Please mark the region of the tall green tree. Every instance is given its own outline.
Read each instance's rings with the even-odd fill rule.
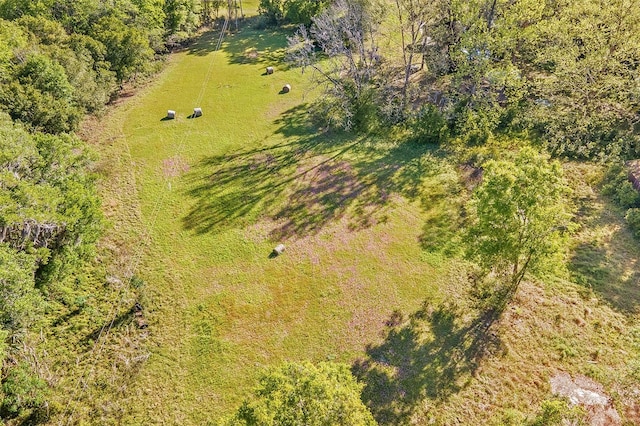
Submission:
[[[164,11],[166,15],[165,28],[167,34],[182,34],[183,38],[194,33],[194,32],[200,24],[200,13],[199,4],[194,0],[166,0],[164,3]]]
[[[6,116],[0,115],[0,243],[6,243],[15,250],[32,254],[34,263],[32,273],[43,284],[57,283],[65,275],[73,274],[76,268],[92,254],[93,245],[99,236],[102,224],[99,200],[95,191],[94,176],[86,170],[92,159],[78,139],[67,135],[31,135],[18,126],[12,125]]]
[[[243,404],[234,416],[225,423],[230,426],[252,425],[271,426],[295,426],[299,425],[312,426],[372,426],[376,424],[370,412],[360,399],[361,385],[356,382],[347,365],[325,362],[315,365],[308,362],[302,363],[287,363],[266,373],[260,378],[260,382],[254,393],[254,399]]]
[[[326,0],[261,0],[259,6],[259,13],[267,19],[271,25],[287,23],[310,25],[313,17],[319,14],[322,10],[328,6],[330,2]]]
[[[467,231],[468,257],[475,261],[487,272],[492,272],[505,280],[510,292],[514,293],[527,271],[541,267],[549,259],[562,250],[563,234],[569,225],[570,213],[565,198],[569,190],[559,163],[527,147],[522,149],[513,159],[499,160],[490,160],[483,166],[484,172],[482,183],[474,190],[471,206],[473,214],[471,223]]]

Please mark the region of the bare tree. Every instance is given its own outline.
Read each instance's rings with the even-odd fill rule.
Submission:
[[[406,106],[408,99],[408,88],[411,74],[424,67],[424,58],[420,65],[414,64],[415,55],[423,52],[429,38],[427,34],[428,10],[429,3],[421,0],[395,0],[396,9],[399,21],[399,26],[401,37],[402,54],[404,66],[404,71],[403,82],[401,90],[402,102],[402,109]]]
[[[343,125],[347,128],[357,125],[358,115],[370,102],[381,61],[376,40],[378,28],[380,23],[378,11],[374,2],[366,0],[353,1],[339,0],[313,19],[310,30],[303,26],[289,40],[289,59],[304,69],[312,68],[320,78],[320,82],[326,84],[327,92],[339,105],[344,115]]]

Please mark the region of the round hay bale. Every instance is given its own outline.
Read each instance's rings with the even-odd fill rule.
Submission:
[[[291,89],[291,88],[290,84],[285,84],[282,89],[282,92],[285,93],[289,93]]]
[[[276,255],[280,255],[284,252],[285,248],[286,247],[282,244],[280,244],[276,246],[273,251]]]
[[[198,107],[196,108],[194,108],[193,117],[198,117],[202,116],[202,109]]]
[[[167,118],[170,119],[174,119],[176,114],[177,113],[173,110],[168,110],[167,113]]]
[[[270,66],[266,68],[266,74],[269,75],[274,73],[274,68]]]

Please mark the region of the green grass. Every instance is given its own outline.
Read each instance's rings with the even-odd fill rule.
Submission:
[[[334,360],[350,363],[365,386],[364,398],[381,423],[487,424],[503,416],[533,416],[543,400],[550,398],[548,378],[560,370],[597,377],[617,398],[619,409],[629,403],[627,375],[628,364],[635,336],[623,332],[638,316],[639,296],[633,266],[640,257],[637,243],[621,227],[621,221],[593,191],[592,169],[573,169],[576,202],[591,206],[577,219],[583,228],[576,237],[566,275],[526,283],[500,320],[487,331],[485,314],[469,296],[468,266],[454,255],[461,250],[455,238],[459,205],[466,197],[455,161],[434,147],[401,142],[397,135],[366,138],[321,131],[310,119],[306,107],[319,94],[298,71],[280,63],[286,39],[282,32],[246,28],[225,40],[221,51],[213,52],[217,34],[207,34],[191,49],[174,55],[158,79],[94,125],[103,174],[102,191],[112,229],[102,245],[116,261],[107,272],[126,279],[134,268],[138,285],[114,292],[122,317],[98,352],[86,352],[81,364],[87,386],[74,397],[75,417],[93,424],[205,424],[233,411],[249,392],[262,368],[288,360]],[[126,313],[135,300],[142,301],[150,328],[138,331]],[[273,258],[268,254],[280,241],[287,245],[284,255]],[[59,389],[72,390],[76,381],[66,375]],[[179,112],[176,120],[162,121],[168,108]],[[197,105],[205,114],[197,119],[186,118]],[[103,301],[101,321],[109,321],[107,301]],[[294,88],[288,95],[277,93],[286,82]],[[277,66],[274,75],[262,75],[267,64]]]
[[[152,86],[127,103],[110,120],[115,125],[122,120],[122,133],[102,148],[105,161],[120,165],[110,173],[133,176],[123,188],[107,188],[105,196],[115,211],[114,221],[126,220],[139,228],[145,255],[138,273],[145,280],[144,296],[150,324],[149,359],[137,373],[127,421],[199,424],[232,411],[247,393],[261,368],[288,360],[335,360],[351,362],[382,329],[392,310],[415,310],[424,298],[438,296],[437,283],[447,284],[448,265],[434,266],[424,260],[419,240],[422,222],[419,205],[423,178],[447,166],[432,148],[389,141],[356,139],[337,133],[321,133],[309,119],[306,104],[318,96],[298,70],[288,70],[279,60],[286,39],[282,33],[247,29],[226,39],[220,52],[209,52],[216,34],[205,36],[197,45],[173,58],[167,69]],[[281,241],[287,246],[284,256],[270,259],[271,249]],[[204,116],[193,120],[186,117],[195,105],[203,108]],[[168,108],[179,112],[176,121],[161,121]],[[294,87],[287,96],[277,93],[286,82]],[[265,66],[276,64],[276,74],[263,76]],[[131,207],[123,192],[139,200],[139,207]],[[131,219],[131,210],[141,214]]]

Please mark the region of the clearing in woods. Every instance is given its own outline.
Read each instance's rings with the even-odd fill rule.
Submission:
[[[610,373],[626,370],[627,358],[618,351],[632,343],[619,330],[638,310],[637,275],[616,283],[619,293],[606,289],[607,283],[591,282],[590,259],[597,255],[599,272],[610,274],[638,259],[638,247],[595,193],[583,195],[594,207],[578,219],[592,227],[592,232],[581,231],[569,277],[580,276],[582,286],[559,278],[546,283],[524,283],[520,294],[490,334],[484,334],[483,313],[468,299],[467,265],[455,257],[456,247],[443,251],[437,235],[452,235],[447,217],[465,191],[458,168],[437,147],[401,142],[392,136],[374,139],[323,131],[310,120],[307,107],[318,95],[298,69],[289,69],[283,60],[286,35],[279,31],[254,29],[246,21],[239,32],[228,36],[216,52],[217,33],[208,33],[186,51],[173,55],[167,67],[154,83],[123,103],[103,120],[96,144],[102,156],[105,209],[113,226],[111,238],[144,283],[139,290],[149,327],[136,337],[149,354],[121,395],[118,421],[124,424],[205,424],[233,411],[252,388],[261,369],[288,360],[333,360],[349,363],[366,386],[363,397],[382,425],[431,420],[444,424],[488,423],[489,419],[536,413],[541,401],[551,397],[549,379],[559,370],[602,378],[606,387],[614,386]],[[614,226],[626,256],[618,256],[603,233]],[[287,246],[283,256],[268,256],[279,242]],[[194,107],[202,107],[203,116],[189,120]],[[163,120],[168,109],[178,112],[175,120]],[[285,84],[293,86],[289,94],[278,93]],[[266,75],[266,66],[275,66],[274,74]],[[585,181],[574,185],[591,189]]]

